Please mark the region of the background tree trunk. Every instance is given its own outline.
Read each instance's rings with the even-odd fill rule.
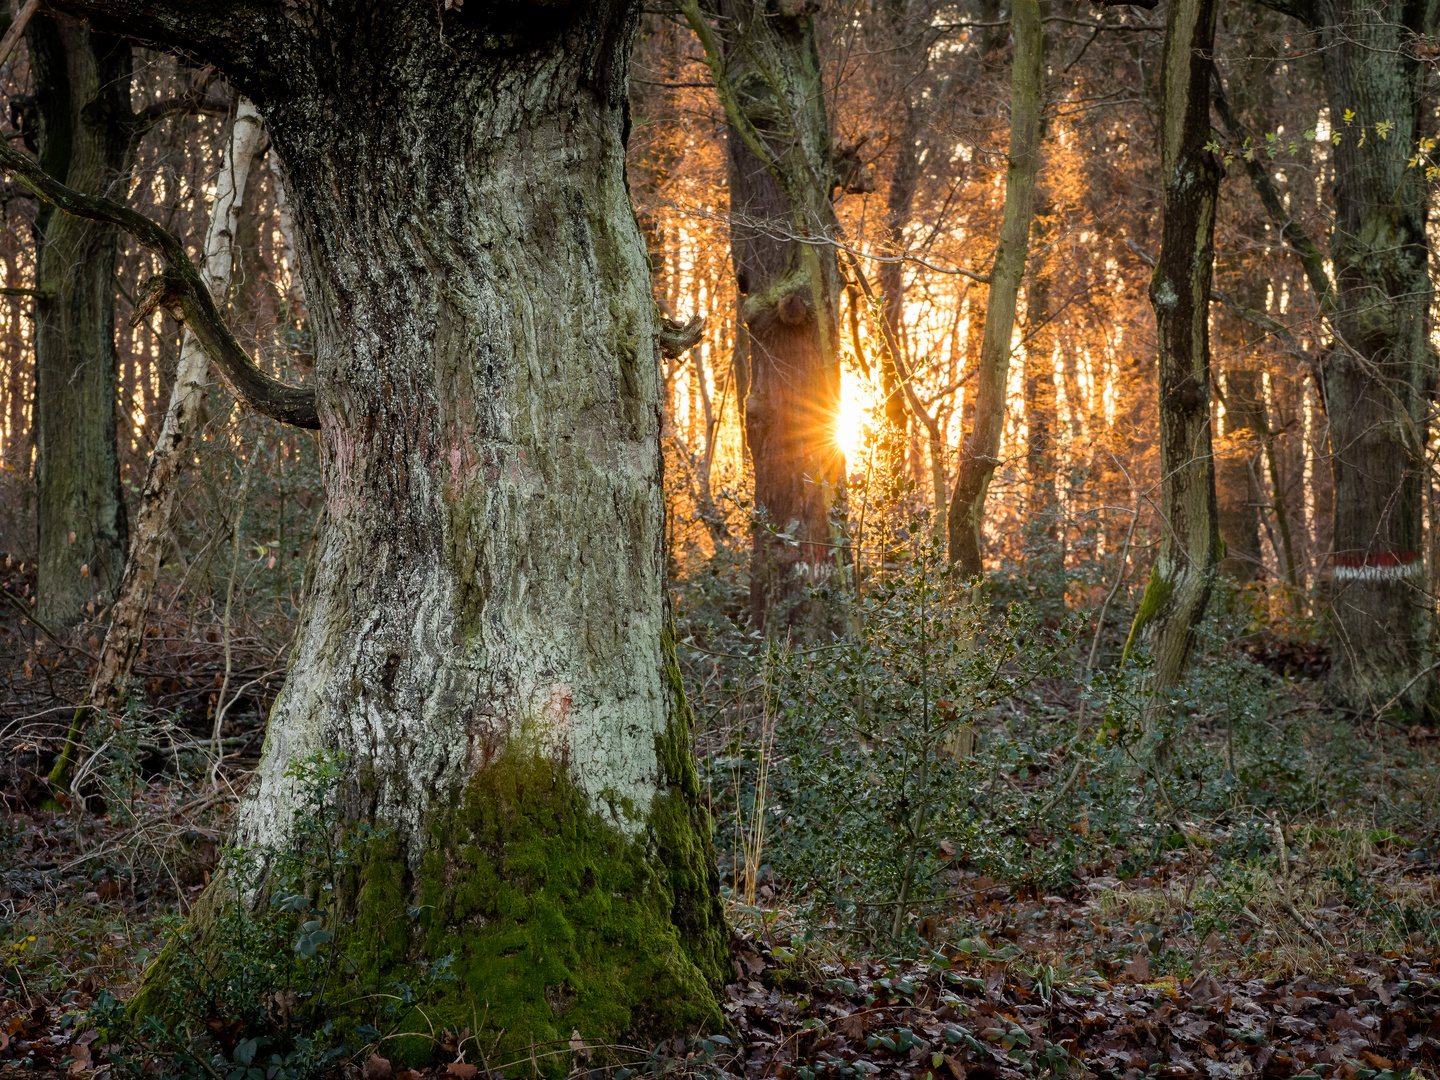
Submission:
[[[63,627],[78,619],[92,599],[105,605],[119,585],[127,550],[127,517],[120,482],[116,430],[118,365],[114,334],[116,227],[71,217],[42,204],[35,228],[37,248],[35,315],[35,419],[38,549],[37,616],[50,626]],[[64,16],[35,16],[26,32],[35,84],[34,106],[25,118],[26,143],[53,177],[86,194],[107,194],[128,172],[131,123],[130,95],[131,51],[129,41],[91,32],[90,26]]]
[[[1059,512],[1055,456],[1056,397],[1054,356],[1056,345],[1051,312],[1051,276],[1047,257],[1030,255],[1026,292],[1025,345],[1023,396],[1026,428],[1026,469],[1029,491],[1028,517],[1043,547],[1034,554],[1057,570],[1064,565],[1064,553],[1060,547]],[[1037,245],[1044,241],[1044,222],[1050,215],[1049,206],[1041,205],[1034,220],[1032,242]]]
[[[1011,116],[1005,204],[986,306],[983,338],[976,377],[974,426],[962,446],[955,489],[948,510],[948,555],[966,577],[982,573],[981,536],[985,498],[996,463],[1004,428],[1006,393],[1017,299],[1024,276],[1033,211],[1040,149],[1039,136],[1043,81],[1043,36],[1040,12],[1037,0],[1013,0],[1011,19],[1013,42]]]
[[[758,0],[724,0],[715,12],[720,31],[713,30],[694,1],[681,7],[701,39],[728,121],[732,261],[740,290],[749,366],[744,412],[746,440],[753,464],[756,509],[763,517],[752,530],[751,613],[758,626],[782,611],[786,623],[803,624],[824,616],[799,598],[805,584],[823,581],[838,560],[844,539],[835,506],[844,493],[844,460],[833,432],[839,406],[839,300],[842,284],[834,247],[823,241],[839,234],[831,199],[835,170],[813,18],[804,4],[782,5],[778,15]]]
[[[1162,533],[1160,547],[1129,637],[1145,627],[1154,663],[1150,684],[1159,689],[1181,678],[1194,643],[1195,629],[1208,604],[1221,554],[1210,411],[1209,309],[1214,257],[1214,227],[1221,167],[1206,146],[1210,141],[1210,88],[1216,0],[1172,0],[1168,9],[1162,62],[1161,171],[1164,212],[1161,253],[1149,287],[1157,323]]]
[[[1334,128],[1341,137],[1333,152],[1335,225],[1329,252],[1334,266],[1335,308],[1330,321],[1337,339],[1323,363],[1323,382],[1330,434],[1335,493],[1331,614],[1335,641],[1328,690],[1337,703],[1361,709],[1382,707],[1398,695],[1402,706],[1420,710],[1427,701],[1434,679],[1417,678],[1430,662],[1428,638],[1431,601],[1425,594],[1422,545],[1424,460],[1428,403],[1435,386],[1435,356],[1431,341],[1427,186],[1421,169],[1406,167],[1421,132],[1423,64],[1410,43],[1436,27],[1436,4],[1323,0],[1318,5],[1326,86]],[[1390,125],[1385,138],[1376,125]]]
[[[889,260],[881,263],[878,274],[888,346],[880,356],[880,388],[884,415],[892,431],[882,438],[882,458],[889,470],[898,473],[902,468],[909,414],[894,356],[904,361],[904,264],[899,258],[907,249],[905,230],[909,220],[920,169],[917,142],[928,125],[928,112],[910,101],[907,87],[903,123],[886,198],[889,251]],[[922,44],[926,40],[917,28],[911,28],[911,39]],[[898,28],[905,28],[904,21],[891,16]]]
[[[1262,580],[1265,575],[1260,541],[1259,510],[1264,497],[1259,483],[1264,465],[1261,454],[1261,436],[1256,424],[1256,415],[1263,407],[1259,372],[1238,362],[1226,372],[1225,434],[1229,449],[1217,459],[1217,525],[1225,545],[1225,557],[1220,566],[1222,572],[1240,583]],[[1245,332],[1236,327],[1237,336]]]

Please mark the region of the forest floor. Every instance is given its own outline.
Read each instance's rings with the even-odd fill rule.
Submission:
[[[649,1070],[756,1077],[1005,1077],[1075,1076],[1332,1077],[1360,1080],[1440,1076],[1440,859],[1430,818],[1416,817],[1413,829],[1377,828],[1364,805],[1275,820],[1269,857],[1247,865],[1242,883],[1217,853],[1221,838],[1207,823],[1178,821],[1174,846],[1136,869],[1120,849],[1079,867],[1068,888],[1046,896],[992,880],[957,857],[949,905],[919,922],[919,955],[889,956],[883,944],[865,944],[834,920],[806,922],[781,882],[763,885],[753,906],[730,901],[733,977],[721,1000],[734,1029],[717,1039],[662,1048]],[[227,820],[259,753],[259,709],[238,709],[216,769],[203,709],[222,667],[219,646],[209,641],[162,669],[160,648],[143,673],[148,691],[173,703],[108,735],[125,753],[110,757],[85,806],[40,810],[38,780],[60,741],[83,676],[84,656],[44,644],[4,651],[11,675],[0,723],[0,1078],[52,1075],[107,1078],[106,1051],[86,1014],[101,991],[125,998],[217,863]],[[1389,731],[1392,766],[1379,781],[1434,804],[1440,742],[1429,728]],[[355,1078],[387,1080],[390,1066],[378,1058],[346,1067]],[[457,1062],[398,1078],[476,1076],[473,1066]],[[259,655],[232,666],[264,689],[267,667]]]

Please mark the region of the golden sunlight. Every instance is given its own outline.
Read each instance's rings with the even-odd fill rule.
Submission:
[[[841,364],[840,406],[836,421],[836,442],[846,458],[847,469],[852,470],[858,467],[865,446],[869,437],[869,428],[874,400],[873,389],[867,379],[846,364]]]

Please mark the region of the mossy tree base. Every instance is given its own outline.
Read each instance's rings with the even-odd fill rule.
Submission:
[[[698,822],[684,790],[672,790],[656,800],[641,833],[629,838],[589,806],[560,766],[538,754],[508,753],[475,778],[456,809],[436,815],[430,826],[431,846],[417,875],[407,872],[393,837],[372,841],[352,876],[353,927],[339,939],[363,986],[411,977],[419,962],[453,956],[454,983],[408,1018],[410,1033],[385,1044],[391,1060],[415,1064],[432,1058],[437,1047],[428,1030],[472,1031],[477,1049],[494,1065],[518,1062],[529,1068],[532,1049],[543,1072],[565,1072],[569,1065],[568,1044],[575,1030],[589,1047],[624,1045],[647,1047],[671,1034],[724,1027],[711,987],[723,980],[726,934],[716,896],[708,823]]]
[[[634,807],[596,807],[568,776],[565,764],[524,737],[516,740],[451,800],[437,799],[423,834],[425,851],[410,852],[384,821],[341,867],[326,925],[334,930],[333,959],[314,970],[340,973],[318,1001],[318,986],[289,986],[316,1004],[311,1027],[331,1019],[354,1046],[374,1037],[364,1025],[380,1031],[380,1052],[397,1065],[424,1065],[442,1057],[448,1031],[470,1061],[521,1074],[564,1075],[570,1068],[574,1032],[596,1060],[631,1057],[670,1036],[727,1027],[713,992],[726,977],[728,936],[719,895],[709,815],[703,808],[689,745],[688,711],[677,693],[677,718],[654,748],[665,779],[640,828],[628,833],[616,825]],[[219,957],[234,953],[233,924],[223,917],[228,905],[239,903],[233,883],[217,878],[192,911],[184,938],[170,943],[130,1007],[132,1017],[214,1007],[176,979],[194,979],[195,965],[175,964],[178,949],[204,959],[216,986],[229,975]],[[395,986],[421,984],[426,967],[448,958],[450,978],[438,981],[396,1020]],[[250,900],[257,918],[271,899],[263,883]]]

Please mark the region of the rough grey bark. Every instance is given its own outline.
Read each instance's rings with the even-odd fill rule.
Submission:
[[[42,204],[35,228],[37,251],[35,315],[35,414],[38,552],[37,616],[49,626],[63,627],[79,619],[92,599],[106,604],[120,583],[127,550],[127,523],[117,455],[116,404],[118,361],[114,336],[116,229],[112,224],[77,219]],[[50,174],[82,192],[105,195],[129,172],[131,48],[128,41],[93,32],[86,24],[63,16],[40,15],[31,20],[26,33],[36,92],[24,118],[25,141]]]
[[[1161,173],[1164,214],[1161,252],[1149,287],[1157,323],[1162,532],[1160,547],[1127,644],[1127,651],[1139,630],[1145,629],[1153,661],[1151,687],[1168,687],[1182,676],[1194,643],[1195,629],[1208,604],[1221,554],[1211,429],[1209,319],[1220,164],[1206,147],[1211,139],[1209,91],[1217,0],[1171,0],[1167,14],[1162,62]]]
[[[837,178],[811,5],[788,0],[776,9],[755,0],[723,0],[705,12],[696,0],[686,0],[679,6],[701,41],[728,123],[732,260],[741,294],[748,358],[748,393],[743,404],[747,443],[753,464],[756,506],[763,516],[753,529],[751,617],[762,626],[778,605],[787,621],[804,624],[824,616],[799,598],[805,584],[823,582],[843,555],[843,537],[836,508],[844,493],[844,459],[833,434],[839,403],[839,297],[843,285],[832,241],[840,231],[831,200]]]
[[[434,6],[254,4],[203,11],[179,0],[118,0],[84,6],[99,21],[212,61],[257,105],[285,162],[309,313],[316,332],[315,404],[325,462],[325,521],[286,685],[275,705],[261,763],[239,814],[240,843],[284,843],[298,797],[286,768],[314,751],[343,751],[351,774],[342,801],[347,822],[384,825],[387,837],[368,848],[344,933],[367,937],[376,977],[435,948],[455,952],[460,988],[444,1022],[472,1024],[482,971],[517,989],[493,996],[486,1017],[508,1047],[566,1037],[573,1023],[590,1044],[698,1025],[715,1014],[707,982],[722,977],[725,939],[705,812],[699,807],[686,716],[665,648],[658,337],[644,253],[624,182],[625,69],[639,4],[472,6],[443,14]],[[544,854],[553,895],[505,861],[511,837]],[[468,873],[434,873],[435,866],[471,865],[482,853],[510,893],[504,907]],[[543,902],[550,933],[560,921],[574,946],[549,952],[525,913]],[[425,903],[423,926],[406,919],[403,905]],[[614,916],[600,925],[583,914],[599,903]],[[506,933],[527,943],[516,951],[494,945]]]
[[[1005,200],[1000,235],[990,279],[974,399],[974,426],[963,442],[953,495],[948,508],[948,556],[967,577],[982,573],[981,532],[985,499],[1003,436],[1007,385],[1017,299],[1024,276],[1032,219],[1040,152],[1039,135],[1043,80],[1043,34],[1038,0],[1013,0],[1011,23],[1014,45],[1011,85],[1011,114]]]

